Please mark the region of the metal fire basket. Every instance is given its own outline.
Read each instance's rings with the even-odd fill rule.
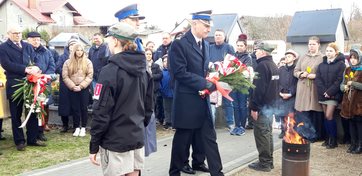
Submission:
[[[288,143],[283,140],[282,147],[282,176],[309,176],[310,171],[309,167],[310,149],[310,143],[308,142],[305,144],[294,144]]]

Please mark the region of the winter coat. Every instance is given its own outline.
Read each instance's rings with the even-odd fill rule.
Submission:
[[[5,71],[0,65],[0,81],[2,82],[2,86],[0,88],[0,119],[10,117],[9,101],[7,100],[6,93],[5,84],[6,86],[6,77],[4,71]]]
[[[315,74],[317,70],[319,64],[323,62],[323,56],[320,52],[313,56],[309,53],[308,53],[300,58],[297,62],[296,66],[294,70],[294,75],[297,79],[298,77],[297,90],[295,104],[295,109],[298,111],[317,111],[322,112],[322,108],[318,101],[318,99],[317,88],[314,80],[310,80],[306,78],[302,79],[299,78],[300,74],[307,71],[307,67],[311,67],[311,73]]]
[[[68,87],[65,84],[63,80],[62,71],[63,66],[65,61],[69,59],[69,55],[70,55],[68,47],[65,47],[64,49],[64,53],[60,56],[58,61],[56,64],[56,73],[60,75],[59,80],[59,98],[58,115],[61,116],[67,116],[71,115],[70,96],[69,98],[70,94]]]
[[[266,116],[272,115],[265,112],[264,111],[266,110],[275,107],[279,92],[278,91],[278,81],[279,77],[278,73],[278,69],[276,65],[273,61],[272,56],[264,56],[266,57],[259,58],[257,61],[257,66],[255,71],[258,73],[258,79],[254,79],[253,83],[256,87],[253,92],[250,103],[250,109],[254,111],[263,112],[263,114],[268,115]]]
[[[288,93],[292,95],[289,99],[285,100],[279,95],[279,105],[281,112],[277,115],[281,116],[285,116],[290,112],[294,112],[295,99],[298,79],[294,77],[293,72],[294,74],[295,62],[294,64],[290,66],[286,65],[279,68],[279,93]]]
[[[211,120],[211,113],[209,99],[201,97],[198,92],[202,90],[206,89],[206,76],[208,71],[209,57],[209,45],[207,41],[203,40],[202,45],[202,51],[199,46],[198,46],[194,37],[189,30],[181,39],[173,41],[169,52],[170,72],[174,77],[175,83],[174,96],[171,115],[172,123],[173,127],[184,129],[200,129],[206,120]]]
[[[158,64],[152,63],[151,68],[152,75],[154,83],[154,92],[159,92],[160,87],[160,83],[162,79],[162,71],[159,66]]]
[[[252,60],[252,59],[249,53],[245,52],[241,53],[240,52],[236,52],[235,55],[240,61],[248,66],[252,66],[253,65]]]
[[[160,85],[161,85],[160,91],[162,96],[162,97],[167,98],[173,98],[173,89],[171,87],[171,79],[169,71],[166,69],[165,68],[162,72],[162,80]]]
[[[358,117],[362,117],[362,55],[360,51],[360,50],[355,49],[350,50],[358,53],[359,59],[359,63],[355,66],[347,67],[344,73],[342,84],[340,86],[341,91],[344,92],[342,101],[341,106],[342,106],[341,111],[340,113],[342,117],[347,118]],[[348,81],[352,81],[351,87],[349,91],[345,91],[345,85],[346,85]],[[354,76],[353,77],[353,78],[350,77],[351,71]]]
[[[41,45],[39,47],[35,49],[36,56],[35,65],[37,65],[39,67],[43,74],[54,74],[55,72],[55,64],[54,59],[52,54],[48,49]]]
[[[323,58],[323,62],[319,65],[317,69],[315,82],[317,86],[318,99],[319,101],[334,100],[338,102],[342,99],[342,93],[340,90],[340,85],[343,79],[343,73],[345,69],[344,59],[345,61],[345,59],[343,54],[339,54],[332,62],[328,63],[327,58],[325,55]],[[323,93],[327,93],[330,97],[331,98],[326,98]]]
[[[235,53],[234,49],[231,45],[227,43],[222,43],[224,44],[218,45],[214,44],[210,45],[209,54],[210,58],[210,62],[223,61],[226,54],[229,54],[234,55]]]
[[[6,91],[7,98],[10,99],[13,94],[18,88],[13,86],[19,83],[20,82],[15,79],[21,79],[25,77],[26,76],[25,72],[25,68],[29,65],[31,61],[33,64],[35,59],[36,61],[36,54],[33,49],[32,45],[22,41],[20,42],[22,47],[21,49],[17,46],[9,39],[8,40],[0,45],[0,54],[1,66],[4,68],[6,77],[7,78]]]
[[[92,61],[93,67],[93,76],[94,80],[97,80],[99,73],[102,67],[106,65],[108,63],[108,59],[111,54],[109,50],[108,46],[106,43],[102,43],[99,47],[96,47],[96,45],[94,45],[89,49],[88,58]]]
[[[161,58],[166,54],[168,54],[168,52],[172,43],[172,41],[170,44],[166,45],[160,45],[154,53],[153,56],[153,61],[156,62],[157,60]]]
[[[135,51],[124,51],[110,57],[108,64],[102,68],[95,88],[93,108],[93,118],[90,132],[91,136],[90,147],[90,153],[93,154],[98,152],[100,146],[105,149],[116,152],[126,152],[144,147],[144,131],[150,120],[153,110],[153,88],[152,77],[150,73],[146,71],[146,59],[143,53]]]
[[[87,69],[85,73],[84,73],[82,69],[78,68],[78,72],[74,73],[71,75],[69,71],[70,65],[70,59],[69,59],[65,61],[62,74],[63,80],[66,86],[71,90],[76,86],[80,86],[81,89],[84,89],[88,87],[92,81],[93,77],[93,67],[92,62],[88,59],[86,59],[87,63],[86,64]]]

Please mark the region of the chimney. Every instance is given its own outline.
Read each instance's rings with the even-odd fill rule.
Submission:
[[[28,8],[31,9],[37,9],[37,0],[28,0]]]

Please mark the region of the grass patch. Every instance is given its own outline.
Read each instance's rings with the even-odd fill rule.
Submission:
[[[45,147],[41,147],[27,146],[25,151],[17,151],[14,144],[12,134],[11,127],[11,123],[10,119],[4,119],[3,126],[4,131],[2,134],[6,137],[6,141],[0,141],[0,151],[3,153],[0,157],[0,175],[15,175],[37,169],[43,168],[64,162],[81,158],[88,156],[89,152],[89,143],[90,139],[89,130],[87,131],[87,135],[84,137],[72,137],[72,130],[67,133],[60,133],[60,128],[55,127],[54,126],[50,132],[45,132],[45,134],[48,139],[46,142],[47,146]],[[159,127],[157,129],[157,139],[169,136],[173,134],[173,131],[168,130],[166,131]],[[26,130],[24,130],[25,135]]]

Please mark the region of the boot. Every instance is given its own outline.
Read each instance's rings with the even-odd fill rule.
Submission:
[[[327,145],[328,144],[329,144],[330,137],[328,135],[325,140],[321,145],[322,146],[326,147]]]
[[[351,144],[347,150],[347,153],[353,153],[351,152],[355,150],[357,146],[355,141],[352,141]]]
[[[362,152],[362,142],[359,142],[356,148],[354,148],[356,149],[352,151],[352,154],[361,154]]]
[[[337,141],[336,137],[330,136],[329,138],[329,142],[327,146],[326,144],[326,148],[328,149],[332,149],[336,147],[338,147]]]

